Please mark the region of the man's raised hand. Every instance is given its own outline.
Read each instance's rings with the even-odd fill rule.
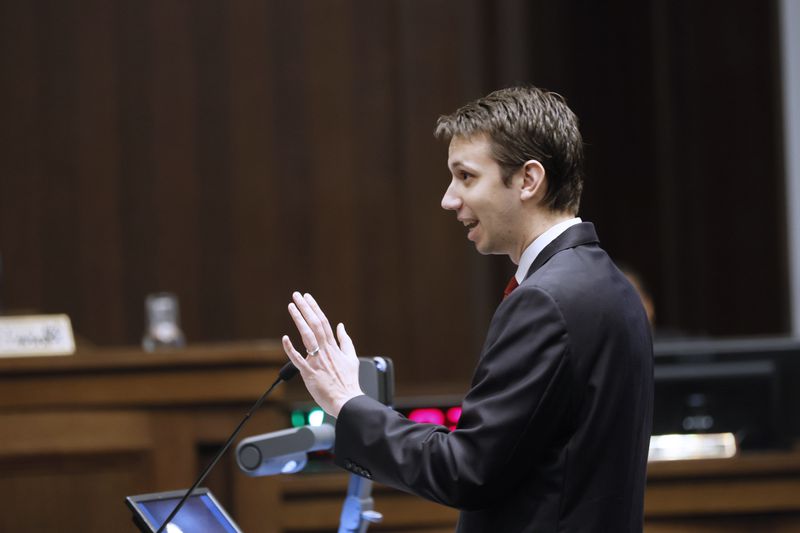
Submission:
[[[289,313],[297,328],[308,356],[304,358],[302,354],[296,350],[288,336],[284,335],[282,339],[283,348],[289,358],[299,371],[308,391],[320,407],[333,417],[337,417],[342,407],[349,399],[363,394],[358,381],[359,361],[353,344],[342,323],[338,324],[335,338],[327,318],[311,295],[295,292],[288,307]]]

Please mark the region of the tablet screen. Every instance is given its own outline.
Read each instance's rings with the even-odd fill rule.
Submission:
[[[195,490],[178,513],[162,531],[166,533],[243,533],[219,504],[208,489],[201,488]],[[126,497],[127,504],[134,511],[134,519],[142,531],[148,533],[155,532],[180,501],[186,491],[174,491]]]

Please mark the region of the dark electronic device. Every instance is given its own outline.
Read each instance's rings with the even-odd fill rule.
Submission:
[[[655,343],[655,394],[653,435],[691,433],[731,433],[735,435],[738,447],[743,450],[782,447],[800,434],[798,419],[793,415],[800,406],[800,391],[796,385],[800,376],[800,340],[787,338],[750,338],[714,340],[674,340]]]

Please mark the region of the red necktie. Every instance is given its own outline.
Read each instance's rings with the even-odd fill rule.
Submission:
[[[504,299],[509,296],[512,291],[518,287],[518,283],[516,278],[517,277],[513,276],[512,277],[509,281],[504,291],[503,295],[503,299]]]

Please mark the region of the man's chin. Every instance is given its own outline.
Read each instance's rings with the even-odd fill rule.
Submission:
[[[479,244],[481,243],[474,243],[476,251],[482,255],[494,255],[509,256],[509,252],[506,250],[500,250],[490,246],[484,245]]]
[[[482,255],[495,255],[499,253],[499,252],[494,251],[491,247],[481,243],[475,242],[475,247],[476,251]]]

